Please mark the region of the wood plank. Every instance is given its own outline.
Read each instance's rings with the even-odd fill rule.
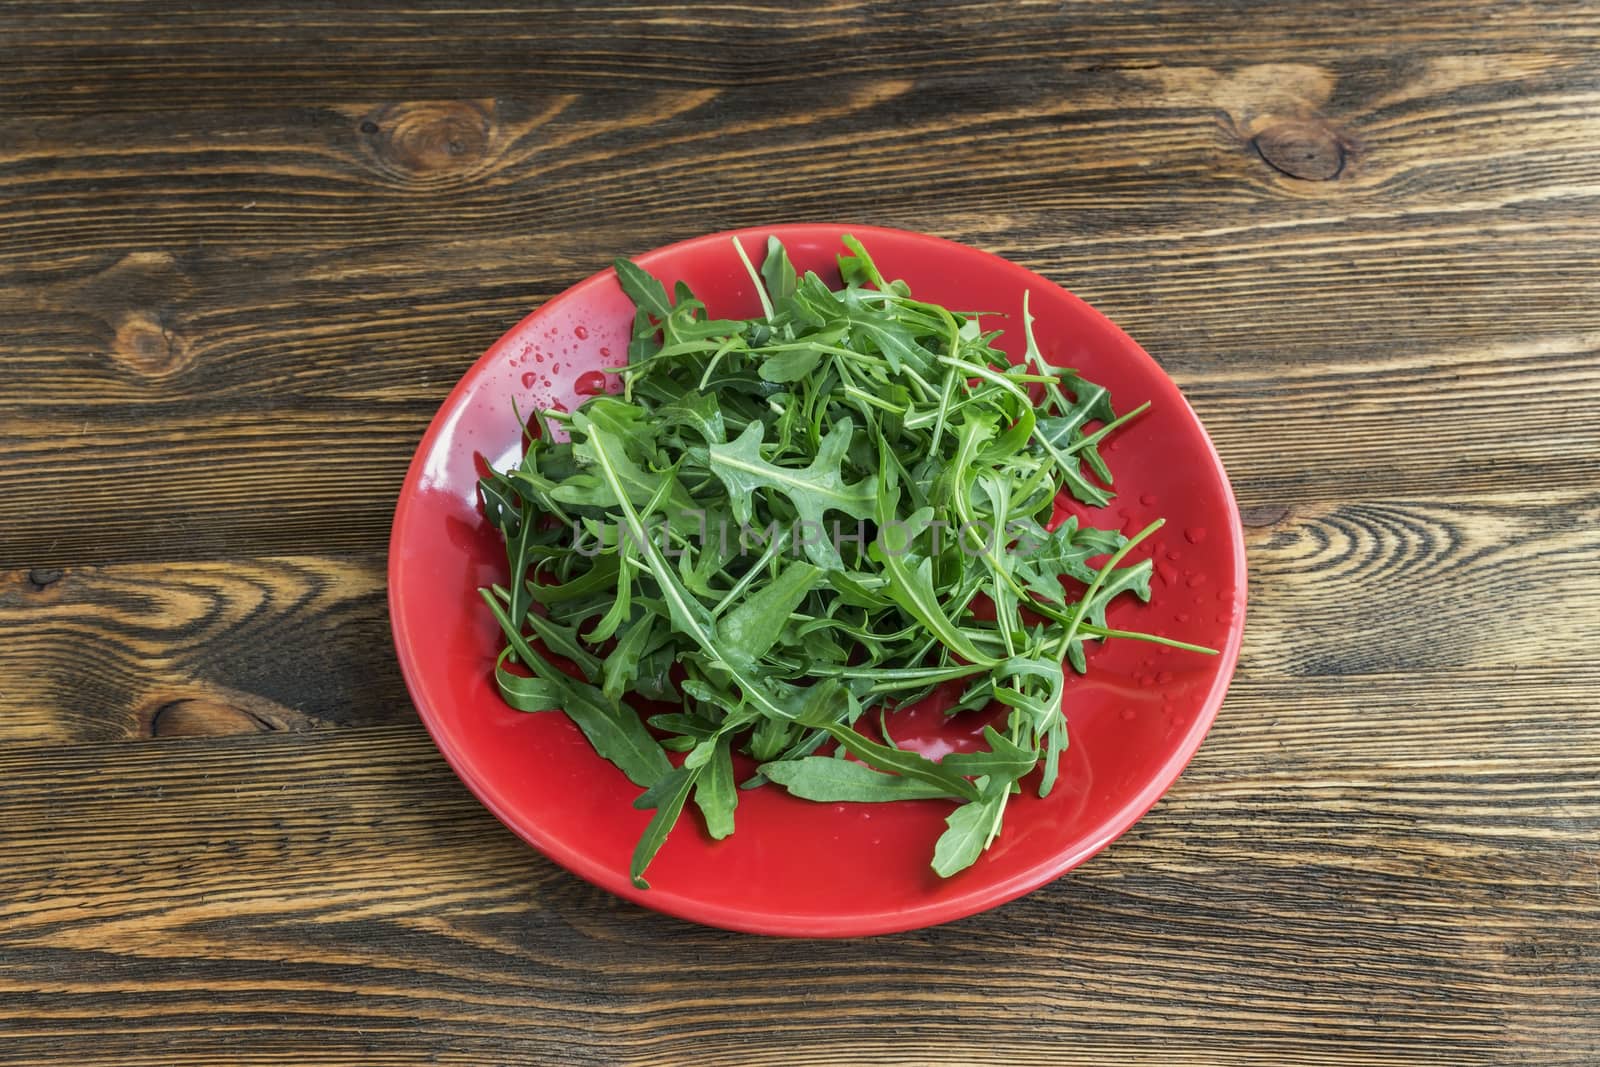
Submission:
[[[487,266],[548,264],[550,252],[588,264],[665,239],[780,218],[863,217],[989,241],[1056,235],[1058,245],[1092,240],[1166,266],[1149,241],[1229,233],[1260,255],[1314,230],[1302,267],[1340,267],[1386,221],[1432,212],[1421,224],[1443,232],[1391,235],[1387,255],[1416,272],[1441,261],[1427,254],[1432,238],[1483,237],[1487,225],[1514,239],[1533,215],[1595,198],[1600,58],[1513,52],[1402,61],[1348,71],[1309,63],[1095,69],[1030,80],[850,76],[810,86],[675,89],[649,93],[503,94],[494,98],[289,98],[268,109],[105,111],[44,122],[27,99],[0,123],[0,185],[14,205],[0,213],[0,263],[39,278],[111,267],[124,256],[164,252],[202,283],[242,248],[253,253],[252,274],[287,253],[327,270],[351,249],[398,250],[421,241],[455,251],[441,265],[468,265],[472,248],[489,241]],[[1282,146],[1300,137],[1338,157],[1332,180],[1305,180],[1283,170]],[[563,231],[565,250],[545,246],[552,229]]]
[[[1479,494],[1469,501],[1436,502],[1408,499],[1300,507],[1268,526],[1253,528],[1246,548],[1252,563],[1247,641],[1241,655],[1241,671],[1252,677],[1297,674],[1348,677],[1444,667],[1515,670],[1521,667],[1586,662],[1600,637],[1600,585],[1593,581],[1600,556],[1600,498],[1592,490],[1576,494]]]
[[[372,404],[352,405],[323,402],[315,415],[294,417],[285,412],[231,405],[224,411],[172,404],[156,419],[145,409],[123,409],[109,426],[84,418],[77,426],[54,419],[12,418],[7,427],[15,442],[0,459],[0,523],[8,526],[0,566],[16,569],[164,558],[176,544],[188,558],[221,559],[249,550],[293,554],[311,544],[326,552],[375,551],[385,545],[395,500],[412,452],[431,413]]]
[[[1444,0],[1426,0],[1400,8],[1369,4],[1323,9],[1312,19],[1293,7],[1258,0],[1218,7],[1198,0],[1166,0],[1120,5],[902,3],[830,4],[799,9],[774,1],[684,5],[635,0],[598,5],[543,2],[530,11],[517,6],[453,3],[367,13],[275,3],[244,13],[213,0],[188,7],[185,20],[173,20],[161,3],[86,3],[64,21],[46,4],[13,4],[3,42],[13,53],[0,82],[0,92],[21,93],[63,111],[166,106],[178,94],[202,107],[307,90],[385,94],[425,91],[504,96],[508,91],[633,90],[686,86],[805,85],[850,74],[892,74],[904,71],[1003,71],[1026,81],[1066,68],[1140,67],[1153,63],[1304,63],[1309,58],[1349,62],[1401,53],[1416,60],[1476,54],[1488,44],[1569,55],[1593,54],[1600,20],[1586,5],[1517,3],[1497,6],[1489,27]]]
[[[414,716],[397,670],[389,631],[383,556],[274,558],[18,571],[0,575],[0,647],[5,648],[6,677],[0,684],[0,739],[14,744],[324,729],[350,725],[410,721]]]
[[[841,944],[757,939],[699,928],[624,905],[554,869],[495,824],[452,778],[419,727],[401,726],[289,737],[213,738],[151,746],[78,746],[0,754],[0,825],[7,826],[8,862],[0,872],[0,1020],[11,1064],[269,1063],[310,1056],[323,1063],[678,1063],[1059,1063],[1062,1051],[1141,1064],[1264,1063],[1361,1064],[1589,1063],[1599,1047],[1600,968],[1590,949],[1600,934],[1596,719],[1570,716],[1567,745],[1497,756],[1447,730],[1481,680],[1408,679],[1412,695],[1434,689],[1461,695],[1448,717],[1377,693],[1357,714],[1319,729],[1325,707],[1354,709],[1336,689],[1303,694],[1280,709],[1250,700],[1224,719],[1176,790],[1122,841],[1075,874],[994,913],[918,933]],[[1273,720],[1335,740],[1334,748],[1301,744],[1293,764],[1262,768],[1254,747],[1280,728]],[[1391,748],[1389,724],[1432,718],[1435,761]]]

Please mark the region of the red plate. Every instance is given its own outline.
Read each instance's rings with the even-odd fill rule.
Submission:
[[[1121,493],[1110,507],[1087,515],[1091,522],[1132,532],[1160,515],[1168,524],[1134,556],[1156,558],[1151,605],[1118,601],[1109,622],[1219,648],[1214,658],[1122,639],[1090,653],[1089,675],[1069,678],[1067,711],[1071,738],[1058,785],[1046,800],[1027,790],[1009,805],[1002,834],[972,868],[945,880],[928,865],[950,805],[935,801],[821,805],[790,797],[776,786],[741,792],[735,835],[713,843],[689,809],[650,868],[651,890],[634,889],[627,874],[631,851],[650,814],[630,807],[638,790],[594,752],[563,714],[521,714],[503,705],[490,679],[501,638],[475,590],[506,579],[504,549],[480,515],[474,489],[479,465],[507,466],[519,455],[520,429],[512,410],[558,403],[573,409],[584,373],[623,362],[634,310],[608,269],[569,289],[524,319],[469,369],[432,421],[410,467],[396,509],[389,563],[391,613],[399,661],[422,719],[457,774],[503,823],[558,863],[613,893],[676,916],[735,930],[784,935],[845,936],[901,931],[964,917],[1022,895],[1083,862],[1132,825],[1178,777],[1214,720],[1236,661],[1244,620],[1245,564],[1240,523],[1225,472],[1200,423],[1171,380],[1131,339],[1088,305],[1040,276],[985,252],[930,236],[864,226],[802,224],[709,235],[637,256],[637,262],[670,283],[682,278],[718,317],[756,314],[759,302],[729,239],[738,235],[757,261],[769,233],[783,239],[796,266],[835,281],[834,259],[844,232],[861,237],[886,276],[905,278],[917,296],[959,309],[1008,312],[1002,346],[1018,355],[1022,293],[1030,290],[1038,340],[1050,364],[1073,367],[1110,388],[1119,412],[1150,399],[1153,408],[1103,448]],[[901,742],[920,730],[923,751],[947,751],[974,731],[974,723],[914,713],[893,731]]]

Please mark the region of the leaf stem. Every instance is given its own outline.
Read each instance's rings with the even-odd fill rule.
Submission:
[[[1127,541],[1110,556],[1100,569],[1066,624],[1066,629],[1058,643],[1059,655],[1064,656],[1082,623],[1096,595],[1112,571],[1138,544],[1165,524],[1165,519],[1157,519]]]

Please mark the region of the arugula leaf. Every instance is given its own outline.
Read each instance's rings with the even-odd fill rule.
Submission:
[[[973,864],[981,853],[986,850],[999,830],[1001,818],[1009,795],[1009,783],[1001,780],[999,788],[991,788],[992,782],[986,784],[980,797],[960,806],[947,817],[947,829],[937,840],[931,866],[942,877],[948,877]]]
[[[984,738],[991,745],[990,750],[967,753],[952,753],[940,759],[940,765],[961,775],[1000,778],[1012,781],[1031,771],[1038,762],[1039,754],[1036,749],[1023,749],[989,725],[983,731]]]
[[[504,699],[517,710],[544,710],[554,697],[564,712],[578,725],[599,755],[615,764],[634,783],[648,788],[671,768],[663,752],[637,715],[629,706],[609,702],[591,686],[566,676],[532,651],[495,599],[485,591],[484,598],[519,658],[536,675],[539,685],[524,684],[496,663],[496,680]]]
[[[963,798],[975,798],[978,794],[971,782],[954,770],[914,752],[871,741],[847,726],[832,722],[813,721],[805,723],[826,731],[848,752],[879,770],[901,775],[940,789],[948,795]]]
[[[648,314],[663,322],[670,317],[672,309],[664,287],[660,281],[629,260],[620,257],[612,263],[621,287],[638,308],[640,314]]]
[[[704,606],[692,597],[665,563],[658,548],[650,540],[637,513],[621,491],[608,445],[602,432],[590,423],[589,437],[606,480],[617,492],[618,502],[636,544],[644,553],[647,566],[661,588],[675,628],[693,641],[703,652],[716,658],[739,685],[745,701],[755,704],[764,711],[781,718],[789,717],[771,691],[777,687],[754,678],[740,668],[739,664],[728,662],[717,641],[714,624]],[[574,425],[584,425],[580,414]]]
[[[795,561],[722,618],[717,625],[725,655],[732,654],[740,663],[752,665],[767,653],[777,641],[790,616],[816,585],[822,572],[807,562]]]
[[[609,700],[618,701],[637,678],[642,655],[650,645],[656,633],[657,615],[646,614],[636,619],[625,628],[614,649],[605,659],[602,665],[603,684],[602,691]]]
[[[761,269],[761,276],[774,306],[780,308],[795,294],[798,286],[798,277],[783,245],[776,237],[768,237],[767,253]]]
[[[829,757],[809,756],[801,758],[761,764],[760,773],[770,780],[784,786],[791,794],[816,802],[880,802],[910,799],[948,798],[950,794],[945,788],[910,777],[882,773],[863,763]]]
[[[573,661],[587,677],[593,677],[599,668],[599,660],[587,650],[581,646],[576,635],[571,628],[565,627],[535,613],[524,614],[523,621],[552,652]]]
[[[763,380],[775,383],[787,383],[801,380],[811,373],[822,359],[823,353],[815,348],[795,348],[778,351],[764,358],[757,372]]]
[[[678,819],[691,791],[699,780],[702,769],[680,766],[663,777],[634,801],[634,807],[644,810],[654,809],[655,813],[635,847],[630,867],[630,877],[636,888],[649,889],[650,885],[643,876]]]
[[[725,734],[715,740],[713,749],[696,782],[694,799],[703,816],[708,833],[713,839],[721,840],[734,832],[734,813],[738,800],[731,757],[731,738]]]
[[[849,416],[842,416],[823,437],[811,465],[799,470],[773,466],[762,458],[762,440],[766,431],[760,422],[751,422],[732,444],[710,446],[710,468],[727,487],[735,513],[745,523],[752,509],[752,497],[757,490],[775,490],[787,497],[803,523],[813,524],[814,530],[824,530],[821,517],[832,509],[854,518],[871,518],[877,501],[877,478],[869,477],[847,486],[840,471],[853,428]]]

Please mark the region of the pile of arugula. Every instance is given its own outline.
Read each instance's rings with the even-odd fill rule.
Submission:
[[[1052,790],[1067,740],[1063,663],[1085,670],[1084,641],[1126,636],[1207,652],[1185,643],[1107,628],[1106,605],[1124,592],[1149,600],[1150,562],[1122,563],[1159,521],[1132,537],[1067,521],[1048,530],[1054,502],[1063,489],[1087,505],[1108,504],[1111,475],[1096,446],[1148,404],[1116,417],[1106,390],[1042,359],[1024,299],[1025,360],[1012,366],[977,317],[914,299],[903,281],[886,282],[859,241],[845,236],[840,289],[796,270],[775,238],[758,273],[734,241],[761,298],[763,315],[747,320],[715,319],[681,282],[671,302],[661,282],[623,258],[615,272],[638,309],[620,396],[593,396],[573,412],[537,412],[519,466],[481,479],[485,513],[507,542],[511,582],[482,592],[508,640],[495,669],[503,699],[519,710],[564,709],[597,751],[644,790],[634,805],[656,811],[632,857],[632,881],[647,889],[643,873],[691,797],[713,839],[732,834],[737,798],[733,753],[741,750],[760,764],[748,787],[774,782],[798,797],[823,802],[946,798],[957,802],[931,860],[942,877],[971,865],[999,832],[1008,799],[1042,760],[1039,795]],[[1006,730],[984,729],[988,749],[931,760],[894,744],[880,717],[956,680],[965,686],[951,712],[1007,706]],[[643,719],[628,697],[675,703],[679,710]],[[881,720],[876,739],[856,727],[875,708]],[[559,670],[535,645],[577,669]]]

